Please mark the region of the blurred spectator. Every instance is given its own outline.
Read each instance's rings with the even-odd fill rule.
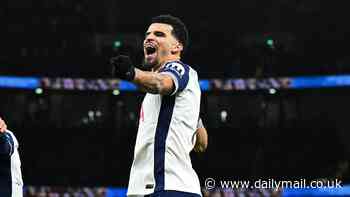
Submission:
[[[222,191],[222,197],[235,197],[234,191],[231,189],[226,189]]]
[[[102,187],[93,187],[95,188],[89,187],[78,187],[74,188],[70,187],[55,187],[43,186],[39,187],[31,186],[27,186],[24,191],[24,197],[76,197],[106,197],[106,188]]]
[[[278,190],[272,189],[249,189],[239,188],[234,190],[227,188],[226,189],[219,190],[221,189],[211,190],[210,191],[203,189],[202,191],[203,197],[281,197],[282,195],[282,189],[276,189]]]
[[[222,197],[220,190],[216,189],[216,190],[211,191],[209,196],[212,197]]]

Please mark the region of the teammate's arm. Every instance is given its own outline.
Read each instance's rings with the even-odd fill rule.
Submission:
[[[208,136],[206,128],[205,128],[201,119],[201,117],[198,122],[196,133],[196,142],[194,147],[194,151],[198,153],[203,153],[207,149],[208,143]]]
[[[144,91],[155,94],[168,95],[170,95],[174,90],[174,84],[173,80],[169,75],[165,74],[158,73],[146,71],[143,71],[139,69],[135,68],[135,77],[133,81],[136,84]]]

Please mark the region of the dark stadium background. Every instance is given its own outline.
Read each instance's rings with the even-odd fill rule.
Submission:
[[[0,23],[2,27],[0,34],[0,75],[7,76],[66,77],[79,78],[110,78],[108,59],[117,54],[129,54],[137,65],[142,62],[142,39],[150,18],[160,14],[170,14],[180,17],[187,25],[191,36],[190,47],[183,60],[194,67],[202,79],[255,78],[267,77],[312,76],[346,74],[350,73],[349,37],[350,27],[348,23],[349,15],[347,1],[303,0],[260,1],[256,0],[220,1],[130,1],[44,0],[29,1],[21,0],[7,0],[0,3]],[[208,152],[202,155],[193,154],[193,165],[203,182],[206,177],[241,179],[273,178],[280,179],[298,179],[340,178],[345,182],[349,181],[349,103],[350,96],[348,88],[334,88],[320,89],[315,88],[304,90],[284,90],[272,95],[264,91],[250,91],[230,92],[218,91],[202,93],[201,114],[209,134]],[[0,89],[0,116],[7,121],[9,129],[15,132],[20,142],[23,176],[26,185],[107,186],[126,187],[133,155],[139,108],[143,94],[134,92],[122,92],[116,97],[109,92],[83,91],[46,91],[39,95],[30,90]]]

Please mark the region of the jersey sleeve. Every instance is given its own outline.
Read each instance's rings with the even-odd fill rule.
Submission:
[[[0,156],[11,156],[13,154],[14,150],[14,142],[12,136],[8,133],[5,132],[5,133],[0,134]]]
[[[189,66],[186,65],[180,62],[176,62],[178,61],[174,62],[171,62],[167,63],[164,67],[160,72],[160,73],[165,74],[167,74],[171,76],[173,80],[175,86],[173,91],[171,95],[173,95],[184,90],[188,83],[189,77]]]
[[[197,129],[200,128],[204,128],[204,126],[201,118],[199,116],[199,119],[197,125]]]

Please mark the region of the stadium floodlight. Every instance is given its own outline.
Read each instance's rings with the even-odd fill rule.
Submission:
[[[36,88],[35,91],[36,94],[42,94],[43,93],[43,89],[41,88]]]
[[[266,44],[270,47],[272,47],[270,48],[274,47],[274,40],[270,38],[266,40]]]
[[[116,96],[120,94],[120,91],[118,90],[113,90],[112,94]]]
[[[122,46],[122,42],[119,40],[115,41],[114,42],[114,47],[117,48],[121,47]]]
[[[271,94],[275,94],[276,93],[276,89],[271,88],[270,90],[269,88],[269,93]]]

